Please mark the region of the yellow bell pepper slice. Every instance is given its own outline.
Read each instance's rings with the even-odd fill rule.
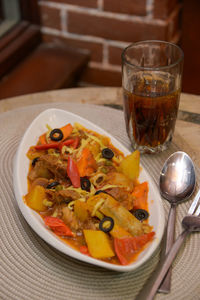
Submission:
[[[101,231],[93,230],[83,230],[85,239],[88,247],[89,253],[90,253],[92,257],[101,259],[102,258],[107,258],[115,256],[115,254],[112,248],[112,247],[111,243],[107,234]]]
[[[139,176],[140,166],[139,167],[140,161],[140,152],[137,150],[131,154],[125,157],[120,164],[119,168],[119,172],[120,171],[130,179],[132,180],[136,180]]]
[[[29,207],[37,211],[45,211],[47,208],[47,206],[45,206],[43,201],[45,201],[46,197],[45,188],[39,185],[35,185],[31,190],[25,197],[26,202]]]

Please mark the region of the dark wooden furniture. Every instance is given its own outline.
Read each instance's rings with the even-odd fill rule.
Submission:
[[[13,71],[8,74],[0,83],[0,99],[6,98],[14,96],[50,90],[72,86],[76,83],[82,71],[88,63],[89,56],[80,52],[79,50],[69,48],[62,44],[46,43],[39,45],[33,52],[15,67]]]
[[[187,93],[191,93],[200,95],[200,41],[199,37],[200,23],[200,0],[183,0],[182,28],[182,37],[181,46],[184,52],[185,59],[184,60],[183,84],[183,91]]]

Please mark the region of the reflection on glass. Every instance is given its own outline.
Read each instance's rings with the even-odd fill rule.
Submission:
[[[19,0],[0,0],[0,36],[2,36],[7,32],[15,25],[19,22],[20,18],[20,13]]]

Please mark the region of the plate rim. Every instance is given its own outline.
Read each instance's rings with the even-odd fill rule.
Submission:
[[[23,200],[23,196],[20,191],[19,186],[19,178],[18,174],[19,170],[19,160],[21,149],[31,129],[44,116],[54,113],[59,114],[59,113],[66,114],[66,119],[69,114],[73,118],[78,118],[80,121],[75,120],[74,122],[81,122],[82,121],[92,127],[91,131],[92,130],[98,132],[107,136],[111,138],[111,141],[114,145],[119,144],[115,147],[120,147],[120,150],[126,155],[131,153],[127,148],[112,135],[108,132],[99,126],[88,120],[82,117],[77,114],[70,112],[66,110],[56,108],[52,108],[44,110],[35,117],[27,128],[21,140],[14,158],[13,165],[13,181],[15,197],[18,205],[22,214],[32,229],[46,242],[56,249],[69,256],[75,259],[101,267],[116,271],[124,272],[129,271],[134,271],[138,269],[143,264],[148,261],[158,247],[162,239],[165,224],[164,211],[162,200],[160,194],[156,185],[152,178],[145,168],[141,162],[140,163],[141,166],[149,184],[153,189],[155,193],[159,196],[156,200],[159,211],[159,227],[156,233],[156,240],[152,244],[150,248],[144,256],[139,260],[137,260],[129,265],[124,266],[108,263],[85,255],[81,253],[69,246],[60,239],[53,233],[44,226],[43,225],[40,231],[38,228],[39,221],[32,217],[37,214],[41,218],[38,213],[34,211],[25,204]],[[58,242],[55,245],[55,240]],[[88,125],[82,125],[86,127]]]

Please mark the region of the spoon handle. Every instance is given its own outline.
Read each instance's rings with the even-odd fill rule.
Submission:
[[[158,288],[159,287],[167,272],[173,261],[181,246],[186,237],[190,232],[188,230],[184,230],[179,236],[175,242],[165,258],[165,259],[161,264],[159,263],[156,269],[149,279],[147,281],[137,296],[136,296],[135,300],[153,300]]]
[[[163,261],[166,255],[172,247],[172,246],[174,242],[175,221],[176,215],[176,205],[171,204],[171,205],[168,218],[167,228],[165,244],[165,247],[163,247],[161,255],[161,261]],[[164,293],[168,293],[170,292],[171,284],[171,269],[170,267],[167,273],[158,290],[160,292]]]

